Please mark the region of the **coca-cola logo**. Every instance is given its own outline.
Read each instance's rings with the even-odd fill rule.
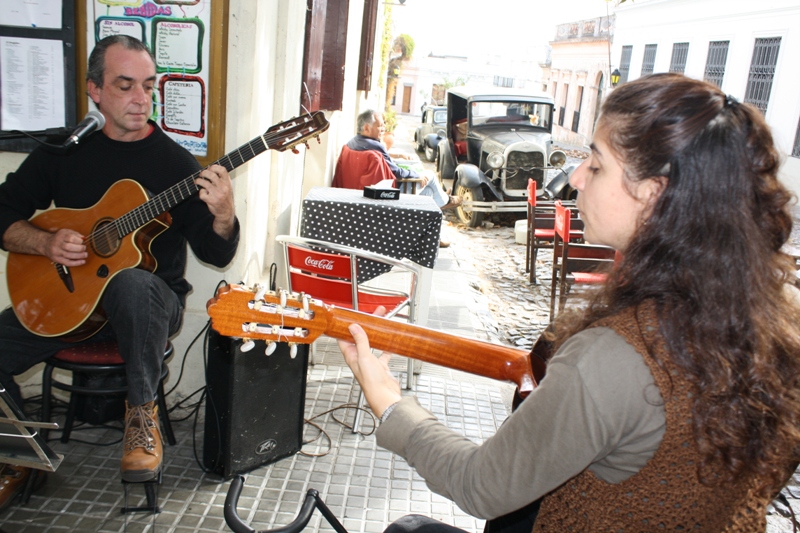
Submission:
[[[314,259],[311,257],[306,257],[305,262],[306,266],[313,267],[319,269],[332,271],[334,267],[334,263],[333,260],[327,259]]]
[[[395,197],[395,193],[392,191],[387,191],[385,192],[381,192],[380,194],[380,198],[385,198],[392,199]]]

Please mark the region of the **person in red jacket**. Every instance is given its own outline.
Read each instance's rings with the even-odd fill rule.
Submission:
[[[422,179],[418,194],[432,197],[435,203],[443,210],[457,207],[462,202],[459,197],[449,195],[444,191],[435,175],[431,171],[426,171],[421,174],[409,169],[403,168],[397,165],[384,144],[380,140],[385,130],[385,123],[382,115],[373,110],[367,110],[358,115],[357,128],[358,134],[351,139],[345,147],[353,152],[373,151],[381,155],[395,179]],[[337,165],[337,172],[334,177],[334,187],[337,182],[337,176],[342,176]]]

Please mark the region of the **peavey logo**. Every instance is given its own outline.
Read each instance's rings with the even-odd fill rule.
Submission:
[[[396,195],[393,191],[382,191],[379,196],[379,198],[384,198],[393,199],[397,196]]]
[[[334,263],[333,260],[326,259],[322,259],[316,260],[310,257],[306,257],[305,262],[306,266],[310,266],[319,269],[332,271],[334,267]]]
[[[273,451],[277,446],[277,442],[273,439],[269,439],[264,441],[256,446],[255,451],[256,455],[265,455]]]

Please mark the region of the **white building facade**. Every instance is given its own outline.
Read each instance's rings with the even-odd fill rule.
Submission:
[[[610,88],[610,41],[613,37],[614,16],[605,16],[557,25],[555,39],[549,43],[550,49],[547,59],[542,65],[542,90],[552,95],[555,103],[555,121],[553,127],[553,137],[555,141],[580,146],[588,145],[592,136],[595,122],[603,97]]]
[[[800,3],[795,0],[764,0],[757,2],[742,0],[638,0],[624,3],[617,8],[613,43],[611,51],[612,67],[621,70],[621,83],[652,73],[675,71],[694,78],[712,81],[728,94],[740,100],[754,104],[764,112],[766,120],[772,128],[776,143],[785,158],[780,177],[788,187],[800,197],[800,59]]]

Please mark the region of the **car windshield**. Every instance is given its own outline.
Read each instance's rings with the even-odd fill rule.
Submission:
[[[536,126],[549,129],[551,122],[551,108],[550,104],[531,102],[505,101],[483,101],[471,103],[471,126],[496,123],[513,124]]]
[[[434,117],[433,119],[434,123],[445,123],[447,119],[447,114],[446,110],[439,110],[434,113]]]

